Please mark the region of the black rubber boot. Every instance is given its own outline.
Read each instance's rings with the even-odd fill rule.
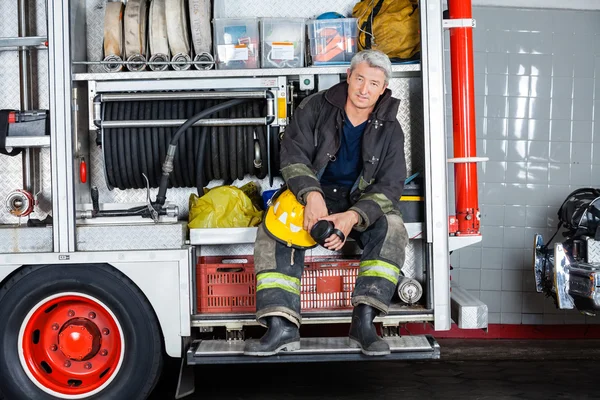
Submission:
[[[359,304],[353,309],[352,321],[349,334],[350,343],[359,346],[363,353],[370,356],[378,356],[390,354],[390,349],[388,344],[381,338],[377,334],[373,321],[377,314],[377,310],[374,308],[365,304]]]
[[[259,340],[248,340],[245,345],[244,354],[251,356],[267,356],[274,355],[283,350],[291,351],[300,349],[300,336],[298,327],[286,318],[277,316],[273,317],[268,317],[267,325],[268,329],[264,336]]]

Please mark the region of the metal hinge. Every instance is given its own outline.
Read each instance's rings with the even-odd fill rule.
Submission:
[[[468,27],[475,28],[476,26],[476,20],[474,19],[444,19],[443,22],[443,28],[445,29],[458,28],[470,28]]]

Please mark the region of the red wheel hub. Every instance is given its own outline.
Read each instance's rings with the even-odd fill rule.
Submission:
[[[39,304],[33,311],[30,317],[24,324],[22,342],[23,360],[31,378],[46,391],[64,396],[72,396],[91,393],[100,389],[111,381],[120,367],[123,348],[121,327],[108,309],[97,301],[86,296],[72,295],[65,295],[49,299]]]
[[[86,360],[94,357],[99,350],[101,339],[101,333],[96,325],[85,319],[78,319],[67,322],[59,335],[59,348],[67,358],[79,361]]]

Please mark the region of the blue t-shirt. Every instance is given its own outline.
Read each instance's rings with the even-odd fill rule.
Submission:
[[[366,121],[357,126],[353,126],[350,120],[346,118],[344,124],[341,139],[340,147],[336,155],[336,160],[329,162],[321,178],[320,182],[325,185],[329,184],[332,185],[352,186],[360,174],[362,167],[362,138],[367,122]]]

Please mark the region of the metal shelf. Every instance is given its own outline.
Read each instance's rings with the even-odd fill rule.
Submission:
[[[482,241],[482,235],[475,235],[471,236],[449,236],[449,251],[453,251],[462,248],[478,243]]]
[[[202,228],[200,229],[190,229],[190,245],[214,245],[237,244],[255,243],[257,228]],[[407,223],[406,226],[408,233],[410,239],[422,239],[422,223]]]
[[[6,147],[21,148],[46,148],[50,146],[50,136],[8,136],[6,139]]]
[[[263,77],[332,74],[345,74],[350,65],[337,66],[316,66],[301,68],[284,68],[221,70],[215,70],[161,71],[149,71],[133,72],[125,71],[113,73],[81,73],[73,74],[73,81],[97,81],[120,80],[145,80],[168,79],[195,78],[246,77]],[[401,65],[392,65],[393,77],[403,77],[420,76],[421,64],[403,64]]]
[[[14,48],[15,49],[22,47],[43,47],[47,48],[47,37],[43,36],[32,36],[28,37],[0,37],[0,51]]]

